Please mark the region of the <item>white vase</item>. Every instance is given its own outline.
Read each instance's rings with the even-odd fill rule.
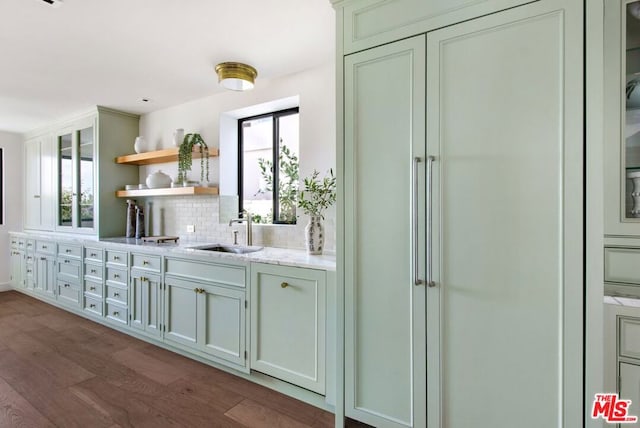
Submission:
[[[182,143],[184,139],[184,130],[183,128],[179,128],[174,131],[173,136],[173,144],[175,147],[179,147]]]
[[[146,179],[146,184],[149,189],[162,188],[167,188],[171,186],[172,180],[170,176],[166,174],[160,170],[155,172],[148,175]]]
[[[305,228],[305,242],[308,254],[313,255],[318,255],[322,254],[323,249],[324,245],[324,230],[321,216],[311,216],[308,223]]]
[[[147,145],[145,140],[143,136],[137,136],[135,140],[134,145],[134,149],[136,153],[142,153],[147,151]]]

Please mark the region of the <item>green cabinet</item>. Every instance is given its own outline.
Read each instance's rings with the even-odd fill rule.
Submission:
[[[162,300],[163,295],[162,290],[162,283],[160,275],[147,273],[144,270],[132,268],[130,279],[130,289],[129,308],[130,326],[148,335],[156,337],[161,337],[162,332],[160,328],[162,320],[162,311],[163,307]]]
[[[326,271],[255,263],[251,263],[251,369],[261,372],[324,395],[326,391],[325,379],[326,367],[325,355],[326,341]]]
[[[34,287],[34,291],[41,293],[51,298],[55,298],[56,270],[56,256],[48,254],[36,253],[35,260],[35,271],[36,271]]]
[[[164,319],[163,332],[165,342],[208,356],[220,363],[228,365],[240,371],[249,372],[246,345],[246,293],[244,288],[245,270],[243,266],[191,261],[180,259],[166,258],[167,271],[164,278]],[[201,279],[210,278],[209,282],[188,277],[192,275]]]
[[[50,231],[54,229],[55,215],[55,191],[53,182],[55,154],[53,148],[51,135],[47,134],[42,134],[25,141],[24,152],[25,172],[24,229],[43,230]]]
[[[25,258],[24,251],[19,250],[12,248],[10,251],[11,280],[11,286],[16,289],[23,288],[25,285],[24,274]]]

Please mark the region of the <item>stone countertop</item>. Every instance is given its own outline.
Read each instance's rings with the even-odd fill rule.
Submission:
[[[230,244],[205,242],[169,243],[158,244],[130,238],[104,238],[97,241],[108,246],[126,248],[131,251],[137,250],[147,252],[161,253],[165,255],[186,256],[196,256],[201,259],[224,260],[233,261],[256,262],[289,266],[311,268],[333,271],[336,269],[336,257],[331,255],[308,255],[306,251],[290,249],[266,247],[256,252],[241,254],[200,250],[196,247],[220,244],[225,245]]]
[[[629,307],[640,308],[640,298],[635,297],[631,296],[614,296],[604,295],[604,303],[607,304]]]
[[[155,253],[170,256],[179,256],[196,257],[201,260],[212,260],[246,262],[255,262],[297,267],[311,268],[332,271],[336,271],[336,258],[332,255],[309,255],[303,250],[266,247],[253,253],[239,254],[200,250],[191,247],[220,244],[229,245],[225,243],[197,242],[173,243],[173,242],[158,244],[151,242],[145,242],[131,238],[107,238],[99,239],[89,236],[85,237],[76,235],[71,235],[23,232],[10,232],[17,236],[33,239],[42,239],[62,241],[85,245],[94,245],[98,243],[105,247],[116,248],[128,251],[139,251],[147,253]]]

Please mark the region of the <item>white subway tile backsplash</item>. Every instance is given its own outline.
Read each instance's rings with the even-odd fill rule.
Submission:
[[[235,224],[230,227],[226,221],[220,222],[219,205],[221,198],[225,214],[232,210],[233,199],[228,199],[203,195],[197,196],[163,197],[153,198],[151,206],[151,223],[148,228],[147,234],[158,235],[162,234],[179,236],[181,242],[210,242],[233,243],[233,230],[238,230],[238,243],[246,242],[246,226],[242,224]],[[253,225],[253,245],[297,249],[304,249],[304,231],[307,220],[307,216],[301,215],[296,225]],[[335,210],[331,209],[326,213],[324,222],[325,232],[325,250],[330,253],[335,251]],[[195,225],[195,233],[187,233],[187,225]]]

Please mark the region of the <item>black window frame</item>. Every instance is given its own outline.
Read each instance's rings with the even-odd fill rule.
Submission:
[[[273,215],[272,224],[291,224],[295,226],[296,222],[275,221],[279,218],[279,192],[276,190],[279,189],[279,165],[278,158],[280,150],[279,135],[279,118],[295,114],[299,114],[299,107],[290,108],[238,119],[238,184],[239,212],[241,217],[244,217],[243,196],[243,175],[244,171],[243,166],[244,159],[243,152],[243,123],[252,120],[270,117],[273,117],[272,144],[272,154],[273,176],[272,209]]]

